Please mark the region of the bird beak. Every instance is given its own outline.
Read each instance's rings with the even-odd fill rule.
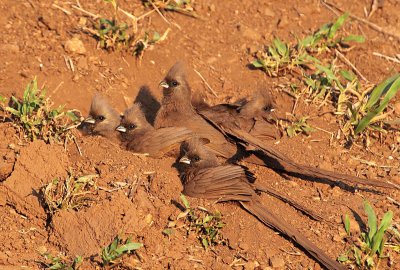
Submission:
[[[165,81],[161,81],[159,85],[160,86],[164,88],[168,89],[169,87],[168,83]]]
[[[82,122],[90,124],[95,124],[95,119],[91,116],[88,117]]]
[[[179,161],[180,163],[184,163],[190,165],[191,163],[190,159],[187,157],[186,156],[182,157]]]
[[[125,133],[127,132],[127,130],[124,126],[120,125],[122,126],[119,126],[115,129],[120,132]]]

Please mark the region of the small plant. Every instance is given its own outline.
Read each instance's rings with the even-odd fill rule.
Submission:
[[[286,131],[289,137],[293,137],[297,135],[302,133],[308,135],[315,130],[307,123],[307,120],[310,118],[305,116],[306,117],[296,118],[296,121],[291,124],[290,126],[286,127]]]
[[[78,256],[74,258],[72,262],[69,262],[65,256],[61,256],[55,257],[50,254],[50,253],[41,254],[45,257],[46,261],[47,262],[42,262],[46,267],[46,269],[55,270],[75,270],[79,269],[81,264],[83,260],[82,256]]]
[[[340,16],[339,16],[337,20],[333,23],[324,24],[318,31],[313,34],[306,37],[298,42],[297,47],[298,51],[304,48],[309,52],[315,52],[320,53],[327,50],[340,46],[347,46],[346,43],[351,42],[356,42],[361,43],[365,41],[365,39],[363,36],[355,35],[351,35],[347,36],[339,35],[338,31],[342,27],[350,14],[346,13]]]
[[[133,252],[143,246],[143,244],[139,243],[132,242],[130,238],[128,238],[125,242],[118,237],[120,236],[116,236],[112,242],[101,250],[101,254],[102,262],[103,266],[116,264],[120,262],[118,259],[125,254],[129,254],[129,253]]]
[[[201,243],[206,250],[210,247],[224,242],[222,237],[220,231],[225,225],[222,221],[222,216],[220,212],[212,213],[205,209],[200,207],[195,209],[191,208],[189,203],[185,196],[182,193],[180,197],[185,208],[185,211],[180,213],[175,221],[171,221],[163,232],[166,235],[171,235],[174,228],[185,228],[187,233],[194,233]],[[184,219],[184,224],[180,226],[177,225],[181,219]]]
[[[73,176],[71,172],[69,175],[64,181],[57,178],[45,186],[42,190],[44,197],[45,203],[47,207],[50,214],[53,215],[56,211],[64,209],[71,209],[78,210],[84,206],[87,206],[93,199],[91,195],[97,188],[94,179],[99,176],[95,175],[89,175],[78,177]]]
[[[327,50],[337,47],[351,41],[359,42],[363,42],[366,40],[361,36],[351,35],[345,37],[338,35],[338,30],[342,27],[348,16],[348,14],[344,14],[339,17],[335,23],[325,24],[316,32],[292,45],[283,42],[278,38],[274,38],[272,45],[268,46],[265,51],[256,53],[256,59],[251,64],[256,68],[262,69],[270,76],[276,77],[289,71],[297,70],[299,73],[303,74],[308,67],[317,65],[322,63],[319,59],[315,58],[315,55]]]
[[[155,7],[161,10],[178,12],[191,17],[198,18],[198,16],[194,11],[193,5],[194,1],[190,0],[142,0],[142,3],[147,7]]]
[[[29,83],[25,89],[23,96],[21,100],[12,95],[8,106],[0,105],[1,109],[6,113],[6,117],[10,118],[14,123],[20,134],[30,141],[41,139],[48,143],[57,142],[57,143],[66,142],[66,140],[72,140],[74,136],[73,135],[71,129],[79,120],[73,111],[64,111],[62,106],[55,108],[51,108],[51,102],[46,96],[45,90],[38,88],[36,78]]]
[[[360,267],[364,267],[369,269],[378,267],[381,258],[385,257],[384,251],[386,240],[385,233],[391,225],[393,214],[392,210],[387,212],[386,211],[378,227],[378,220],[374,210],[366,200],[364,203],[365,211],[368,218],[368,228],[367,232],[361,232],[361,238],[357,239],[352,248],[349,249],[346,253],[341,255],[338,259],[339,261],[348,263],[355,262]],[[345,227],[346,231],[350,236],[350,221],[346,222],[345,220]]]

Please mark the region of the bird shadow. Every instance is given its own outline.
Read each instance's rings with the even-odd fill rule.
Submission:
[[[161,106],[161,105],[151,92],[150,87],[146,85],[142,85],[144,86],[141,86],[137,95],[135,99],[134,103],[139,103],[142,105],[142,109],[146,118],[147,121],[152,125],[154,125],[154,123],[157,113]]]

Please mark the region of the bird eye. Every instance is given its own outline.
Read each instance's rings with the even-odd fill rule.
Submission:
[[[101,115],[97,117],[97,120],[101,121],[105,120],[105,117]]]
[[[194,158],[193,156],[193,161],[196,162],[200,161],[200,157],[199,156],[195,156]]]
[[[176,80],[172,80],[174,81],[171,81],[171,86],[175,87],[179,85],[179,84]]]
[[[130,129],[135,129],[136,127],[136,125],[134,124],[132,124],[127,127]]]

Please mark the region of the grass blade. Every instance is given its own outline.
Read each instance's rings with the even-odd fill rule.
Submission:
[[[397,76],[392,77],[385,81],[386,82],[392,79],[393,77],[393,82],[383,86],[382,89],[381,93],[387,92],[386,93],[386,94],[384,98],[380,104],[379,107],[374,110],[369,112],[359,123],[355,131],[355,134],[358,134],[364,130],[373,119],[376,116],[382,112],[387,106],[389,102],[396,94],[400,89],[400,74],[395,75]],[[389,87],[390,87],[387,91],[383,91],[388,88]],[[368,105],[369,101],[367,104]]]
[[[367,213],[368,219],[368,225],[369,231],[368,236],[368,240],[370,243],[377,230],[377,218],[375,212],[367,200],[364,202],[365,212]]]

